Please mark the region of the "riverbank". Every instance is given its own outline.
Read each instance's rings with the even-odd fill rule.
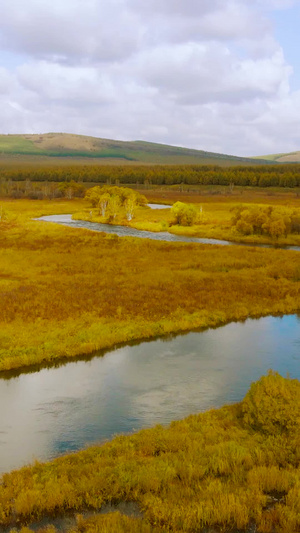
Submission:
[[[20,531],[27,533],[32,531],[30,524],[34,522],[36,527],[59,523],[59,519],[71,513],[77,516],[77,524],[63,530],[72,533],[113,532],[120,533],[154,533],[170,531],[176,533],[247,531],[295,533],[300,525],[299,486],[299,447],[300,385],[298,380],[286,379],[272,373],[253,384],[242,402],[200,414],[194,414],[167,427],[158,426],[129,436],[119,436],[101,446],[95,446],[74,454],[65,456],[48,463],[37,463],[4,475],[0,487],[0,525],[4,528],[29,524]],[[140,515],[128,517],[121,513],[104,515],[99,513],[109,504],[116,505],[122,502],[126,513],[126,504],[131,502]],[[87,511],[94,512],[95,516],[83,518],[77,515]],[[45,531],[55,533],[55,527],[50,525]]]
[[[1,262],[0,371],[40,364],[45,364],[112,347],[120,343],[159,336],[177,332],[222,325],[230,321],[274,314],[294,313],[299,310],[300,284],[299,257],[298,252],[253,248],[227,247],[193,244],[156,242],[142,239],[124,238],[33,221],[29,219],[45,214],[75,212],[80,202],[40,202],[17,200],[4,203],[8,217],[0,232]]]
[[[63,454],[82,449],[91,444],[111,439],[120,432],[127,434],[159,424],[167,424],[194,413],[242,401],[251,383],[272,368],[281,374],[300,379],[299,356],[299,326],[300,314],[247,320],[243,322],[234,322],[221,327],[128,344],[108,351],[101,356],[76,358],[47,368],[35,367],[1,374],[0,385],[1,408],[0,413],[1,440],[0,445],[0,474],[24,466],[35,457],[42,461],[47,461]]]
[[[86,208],[73,214],[73,219],[102,224],[118,225],[150,232],[167,232],[174,235],[228,241],[234,243],[254,245],[265,245],[282,247],[295,246],[300,246],[300,234],[289,233],[274,237],[263,233],[246,235],[238,231],[232,224],[232,218],[236,209],[242,206],[246,209],[252,211],[258,207],[286,209],[292,211],[300,208],[300,202],[297,197],[284,202],[281,196],[271,203],[269,197],[260,197],[256,204],[252,196],[244,196],[242,202],[240,198],[222,198],[218,201],[213,197],[202,197],[196,194],[188,198],[198,212],[198,222],[190,226],[177,225],[168,204],[165,209],[158,209],[153,211],[146,206],[136,207],[133,220],[128,221],[122,216],[117,216],[112,220],[100,214],[98,208]],[[168,192],[166,196],[172,201],[173,196]]]

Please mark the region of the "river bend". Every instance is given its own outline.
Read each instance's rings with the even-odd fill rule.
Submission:
[[[300,378],[300,315],[287,315],[282,317],[267,317],[255,320],[249,319],[242,323],[231,323],[223,327],[145,342],[132,346],[125,346],[88,361],[71,361],[63,366],[20,375],[9,379],[0,379],[0,471],[4,472],[21,466],[35,459],[48,460],[66,452],[80,449],[89,444],[110,438],[117,433],[126,433],[160,423],[165,424],[173,420],[214,407],[242,400],[250,384],[271,368],[284,375],[288,373],[294,378]]]
[[[177,235],[167,232],[158,232],[142,231],[131,227],[118,225],[104,224],[79,220],[73,220],[71,214],[66,214],[62,215],[49,215],[41,217],[36,220],[56,223],[70,227],[84,229],[118,235],[120,237],[125,237],[125,236],[172,242],[191,242],[204,244],[227,245],[246,246],[268,248],[280,248],[286,250],[300,251],[300,246],[279,246],[267,244],[239,243],[230,241],[206,238],[188,237],[190,236]]]

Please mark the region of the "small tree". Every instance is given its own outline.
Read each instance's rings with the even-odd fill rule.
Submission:
[[[243,219],[242,219],[237,222],[236,227],[237,230],[244,235],[249,235],[253,234],[253,225]]]
[[[285,220],[277,218],[279,219],[273,220],[268,224],[268,233],[273,239],[277,239],[281,236],[285,234],[285,226],[284,221]]]
[[[85,195],[85,199],[91,203],[92,207],[96,207],[98,205],[99,201],[100,198],[103,193],[104,192],[100,186],[96,186],[87,190]]]
[[[184,226],[189,226],[193,225],[196,221],[197,217],[197,209],[192,204],[188,204],[181,202],[176,202],[172,207],[170,211],[172,216],[174,217],[174,224],[178,224]]]
[[[134,196],[127,198],[124,203],[125,212],[126,218],[128,221],[132,220],[136,206],[136,201],[134,197],[132,197]]]
[[[116,217],[119,212],[120,208],[121,205],[119,196],[115,195],[111,195],[109,199],[108,206],[109,213],[109,217],[111,220],[115,220]]]
[[[105,217],[106,211],[110,198],[109,194],[105,193],[101,195],[99,199],[99,215],[100,213],[102,217]]]

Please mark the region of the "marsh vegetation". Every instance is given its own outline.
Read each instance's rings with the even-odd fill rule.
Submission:
[[[84,200],[63,193],[61,199],[9,199],[7,193],[1,201],[0,222],[1,267],[0,274],[0,371],[14,369],[87,354],[125,342],[199,328],[221,325],[231,321],[272,314],[292,313],[299,311],[300,291],[300,256],[297,252],[251,247],[222,247],[189,243],[170,243],[124,238],[38,222],[32,218],[55,213],[92,213],[91,220],[99,215],[99,206],[87,206]],[[154,531],[192,532],[207,528],[220,530],[247,529],[254,523],[260,533],[295,532],[300,528],[299,487],[299,382],[273,374],[254,384],[243,402],[172,423],[169,428],[159,426],[127,437],[119,437],[101,447],[96,447],[44,464],[39,463],[3,476],[0,492],[0,520],[3,525],[25,524],[47,515],[90,509],[98,511],[105,502],[137,501],[144,518],[125,517],[119,514],[81,518],[71,531]],[[148,200],[172,204],[177,201],[192,203],[203,218],[188,226],[172,222],[170,211],[152,211],[141,205],[134,205],[134,214],[129,221],[124,203],[122,212],[116,209],[112,222],[117,224],[119,213],[124,223],[145,229],[166,229],[179,233],[252,242],[299,243],[299,235],[291,230],[297,224],[300,199],[296,190],[283,190],[289,184],[298,185],[297,173],[289,166],[290,177],[287,183],[287,171],[279,171],[275,180],[271,170],[263,170],[255,189],[244,189],[255,173],[240,171],[242,192],[232,180],[233,169],[224,172],[208,169],[209,181],[201,173],[203,189],[199,192],[199,172],[189,169],[190,176],[198,175],[197,190],[189,190],[181,185],[172,190],[148,189],[152,177],[142,177],[149,182],[137,192],[146,193]],[[266,213],[284,213],[285,227],[282,236],[277,230],[269,235],[261,225],[261,233],[242,231],[236,223],[251,224],[244,213],[245,208],[250,214],[261,208]],[[2,181],[2,189],[26,178],[23,171]],[[222,187],[221,194],[207,194],[206,184],[212,181],[215,187]],[[173,168],[169,173],[163,168],[163,176],[183,176],[182,172]],[[281,192],[261,189],[264,184],[282,186]],[[185,177],[184,185],[193,188],[193,177]],[[96,170],[85,175],[95,185]],[[132,180],[136,185],[138,169],[132,170]],[[117,170],[119,183],[123,180],[124,170]],[[107,183],[106,170],[98,182]],[[240,208],[239,220],[232,222],[237,213]],[[36,182],[43,173],[39,168]]]
[[[252,385],[242,402],[173,422],[167,427],[157,426],[152,429],[141,431],[131,436],[119,436],[103,446],[92,447],[76,454],[66,456],[44,464],[38,463],[3,476],[0,488],[1,521],[3,525],[29,524],[46,516],[51,523],[51,517],[71,511],[79,515],[87,510],[94,511],[95,515],[89,518],[77,517],[77,525],[69,528],[69,533],[100,531],[115,532],[182,532],[255,530],[261,533],[283,532],[296,533],[300,525],[299,490],[299,443],[300,381],[283,378],[275,373],[271,373]],[[143,516],[138,518],[125,516],[119,513],[104,515],[99,514],[101,507],[109,502],[136,502]],[[21,533],[28,533],[32,529],[24,527]],[[53,525],[47,531],[57,531]]]
[[[296,312],[299,307],[300,278],[299,273],[299,255],[295,252],[244,247],[242,255],[237,247],[221,247],[207,245],[155,242],[125,238],[31,221],[32,217],[55,212],[78,211],[82,201],[42,202],[17,200],[3,203],[5,215],[0,235],[1,257],[1,304],[0,315],[1,330],[0,371],[91,352],[123,342],[197,328],[220,325],[232,320],[240,320],[250,316]]]

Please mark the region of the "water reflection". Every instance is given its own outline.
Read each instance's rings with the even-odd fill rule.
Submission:
[[[270,317],[238,323],[232,323],[221,328],[208,330],[200,333],[191,333],[166,340],[158,340],[120,348],[101,357],[87,361],[71,362],[59,368],[45,369],[38,372],[0,381],[0,400],[1,404],[0,423],[0,471],[8,471],[35,459],[46,460],[67,451],[81,448],[89,443],[106,439],[119,432],[126,432],[160,423],[166,423],[193,413],[242,399],[251,382],[272,368],[285,375],[289,372],[292,377],[300,378],[299,360],[300,344],[299,316],[292,315],[281,318]]]

